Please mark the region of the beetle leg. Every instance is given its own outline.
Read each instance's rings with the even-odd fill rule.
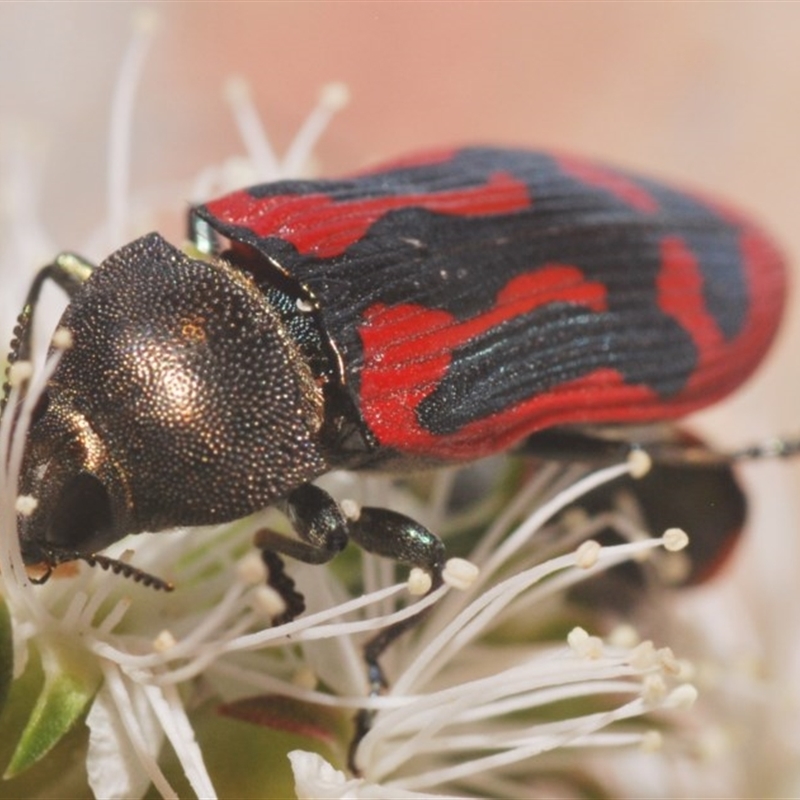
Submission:
[[[526,438],[516,450],[518,454],[553,461],[580,461],[592,464],[609,463],[614,460],[622,460],[634,449],[643,449],[655,463],[674,466],[685,465],[691,467],[723,468],[736,462],[774,458],[789,458],[800,454],[800,436],[775,437],[730,451],[720,450],[692,436],[687,436],[679,429],[662,425],[653,425],[628,431],[623,428],[554,428],[538,432]]]
[[[432,582],[430,592],[442,585],[442,574],[445,558],[445,548],[440,539],[426,528],[409,517],[387,509],[366,507],[361,509],[358,518],[350,522],[350,537],[368,552],[391,559],[402,564],[423,568],[431,577]],[[378,691],[386,685],[378,659],[394,639],[419,622],[422,612],[388,627],[365,644],[364,653],[369,670],[369,678],[373,691]]]
[[[357,519],[347,519],[334,499],[320,488],[309,483],[293,491],[285,502],[285,509],[301,541],[287,539],[272,531],[260,531],[256,538],[256,545],[267,551],[291,556],[307,563],[325,563],[342,550],[350,538],[368,552],[408,565],[422,568],[432,577],[431,592],[442,584],[442,573],[445,557],[444,545],[439,538],[409,517],[387,509],[366,507],[361,509]],[[421,615],[414,615],[383,630],[365,645],[364,653],[368,668],[370,685],[375,692],[385,687],[385,681],[378,659],[393,640],[418,622]]]
[[[522,455],[548,460],[559,461],[567,460],[572,462],[605,463],[617,460],[624,460],[634,445],[632,441],[619,438],[607,438],[593,431],[576,428],[552,428],[532,434],[519,445],[516,452]]]
[[[287,555],[305,563],[320,564],[328,562],[346,546],[348,538],[348,523],[335,500],[323,490],[311,484],[306,484],[291,492],[279,507],[285,512],[300,540],[289,538],[269,529],[257,531],[254,542],[262,552],[262,557],[269,573],[268,584],[278,592],[286,605],[286,610],[273,619],[273,624],[282,624],[289,621],[304,611],[305,605],[302,595],[294,589],[294,582],[285,572],[283,562],[279,554]]]
[[[445,560],[445,548],[440,538],[409,517],[387,509],[367,507],[361,509],[358,518],[350,522],[350,536],[365,550],[376,555],[390,558],[400,563],[424,569],[431,577],[430,593],[443,584],[442,572]],[[418,624],[431,608],[426,609],[384,629],[365,644],[363,654],[367,665],[371,694],[376,696],[388,685],[378,660],[395,639]],[[351,771],[355,774],[359,773],[355,758],[359,743],[370,729],[374,713],[367,710],[361,710],[355,718],[355,732],[349,748],[348,761]]]
[[[255,545],[260,548],[270,574],[269,583],[281,596],[286,604],[286,611],[272,621],[276,624],[285,623],[304,610],[303,597],[294,589],[294,582],[285,574],[280,554],[287,555],[307,563],[319,564],[327,562],[343,549],[350,537],[366,551],[408,565],[423,568],[431,577],[431,591],[441,586],[445,554],[444,545],[438,537],[409,517],[387,509],[367,507],[361,509],[357,518],[346,518],[335,499],[314,484],[305,484],[289,494],[280,507],[287,515],[300,539],[290,539],[270,529],[260,530],[255,537]],[[365,644],[364,653],[371,693],[376,694],[386,687],[386,681],[378,659],[395,639],[418,623],[428,609],[383,629]],[[357,745],[369,729],[372,716],[371,712],[363,711],[356,718],[356,733],[350,747],[351,767]]]
[[[42,287],[47,280],[53,280],[71,299],[95,268],[95,266],[76,254],[66,252],[60,254],[49,264],[41,268],[31,283],[23,308],[18,317],[7,361],[9,366],[16,362],[30,359],[32,348],[32,325],[34,312],[39,299]],[[0,411],[5,406],[10,390],[6,371],[6,381],[3,386],[2,399],[0,403]]]

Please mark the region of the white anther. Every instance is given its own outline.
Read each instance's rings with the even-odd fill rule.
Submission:
[[[657,652],[653,643],[651,640],[644,640],[633,649],[628,660],[632,667],[637,670],[643,671],[652,669],[657,666],[658,662]]]
[[[337,111],[345,107],[350,102],[350,90],[346,83],[342,82],[331,82],[323,87],[320,94],[320,103],[326,108],[332,111]]]
[[[58,327],[54,333],[51,342],[54,347],[61,350],[66,350],[73,346],[73,336],[71,331],[65,327]]]
[[[359,503],[352,499],[345,499],[338,503],[345,517],[350,521],[354,522],[358,520],[361,514],[361,507]]]
[[[268,576],[266,567],[259,554],[254,550],[247,553],[236,565],[236,569],[239,580],[246,584],[256,586],[265,582]]]
[[[31,361],[23,360],[12,363],[8,369],[8,380],[11,387],[14,388],[18,387],[30,379],[33,373],[33,366]]]
[[[258,613],[268,618],[273,619],[283,614],[287,609],[287,605],[283,597],[273,588],[269,586],[260,586],[252,594],[250,598],[251,607]]]
[[[585,659],[596,660],[603,656],[603,642],[598,636],[590,636],[583,628],[577,627],[571,630],[567,637],[567,643],[578,656]]]
[[[662,539],[665,549],[670,552],[676,552],[684,549],[689,544],[689,537],[686,532],[679,528],[669,528],[663,534]]]
[[[173,647],[178,643],[171,631],[164,628],[156,637],[153,641],[153,649],[157,652],[161,653],[165,652]]]
[[[420,596],[425,594],[431,589],[432,583],[432,578],[426,571],[418,567],[414,567],[410,571],[407,583],[407,588],[410,594],[416,596]]]
[[[638,479],[644,477],[650,471],[652,464],[652,460],[648,454],[643,450],[635,449],[629,453],[627,458],[630,474],[633,478]]]
[[[16,498],[15,507],[16,512],[26,517],[30,516],[34,512],[38,505],[38,499],[30,495],[20,495]]]
[[[468,589],[478,577],[480,571],[478,566],[467,560],[460,558],[450,558],[445,564],[442,577],[444,581],[448,586],[462,591]]]
[[[596,564],[602,549],[601,545],[596,540],[587,540],[580,545],[575,552],[576,564],[580,569],[588,569],[592,567]]]
[[[697,700],[699,694],[697,688],[693,685],[689,683],[677,687],[670,693],[664,704],[671,708],[676,708],[684,710],[691,708]]]

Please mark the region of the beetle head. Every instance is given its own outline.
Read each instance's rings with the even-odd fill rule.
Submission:
[[[247,276],[224,263],[192,260],[154,233],[121,248],[104,262],[73,297],[60,324],[72,333],[72,346],[65,351],[32,418],[19,489],[39,501],[33,513],[18,520],[25,563],[54,563],[93,553],[128,533],[187,525],[210,524],[236,519],[268,505],[327,469],[317,439],[323,416],[322,397],[310,369],[263,295]]]
[[[38,503],[31,516],[21,520],[21,545],[24,562],[56,564],[72,558],[76,553],[91,553],[122,537],[130,527],[130,508],[125,477],[108,457],[108,448],[84,414],[57,399],[51,406],[48,395],[44,395],[35,412],[27,443],[20,492],[35,497]]]

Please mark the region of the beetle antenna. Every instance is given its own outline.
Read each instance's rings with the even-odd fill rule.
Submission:
[[[92,567],[98,566],[102,569],[132,580],[145,586],[158,590],[169,592],[174,591],[174,585],[170,582],[149,573],[123,561],[99,554],[79,555],[76,558],[83,561]]]
[[[800,452],[800,437],[792,438],[774,437],[731,451],[719,451],[698,441],[655,442],[644,445],[643,449],[656,461],[667,464],[728,465],[736,462],[776,458],[782,459],[797,456]]]
[[[800,438],[787,438],[775,437],[751,445],[733,452],[731,456],[731,460],[750,460],[766,458],[788,458],[800,454]]]
[[[52,576],[55,566],[72,561],[83,561],[92,567],[98,566],[102,569],[132,580],[147,587],[168,592],[174,591],[174,587],[172,583],[138,568],[124,561],[96,553],[88,555],[72,551],[48,550],[48,559],[44,562],[45,572],[39,578],[30,578],[31,582],[38,585],[46,583]]]

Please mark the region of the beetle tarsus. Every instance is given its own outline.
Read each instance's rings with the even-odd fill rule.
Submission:
[[[285,566],[282,558],[271,549],[261,549],[262,560],[267,570],[267,584],[279,594],[285,605],[285,610],[271,619],[273,627],[290,622],[305,611],[305,601],[303,595],[295,589],[295,582],[285,571]]]

